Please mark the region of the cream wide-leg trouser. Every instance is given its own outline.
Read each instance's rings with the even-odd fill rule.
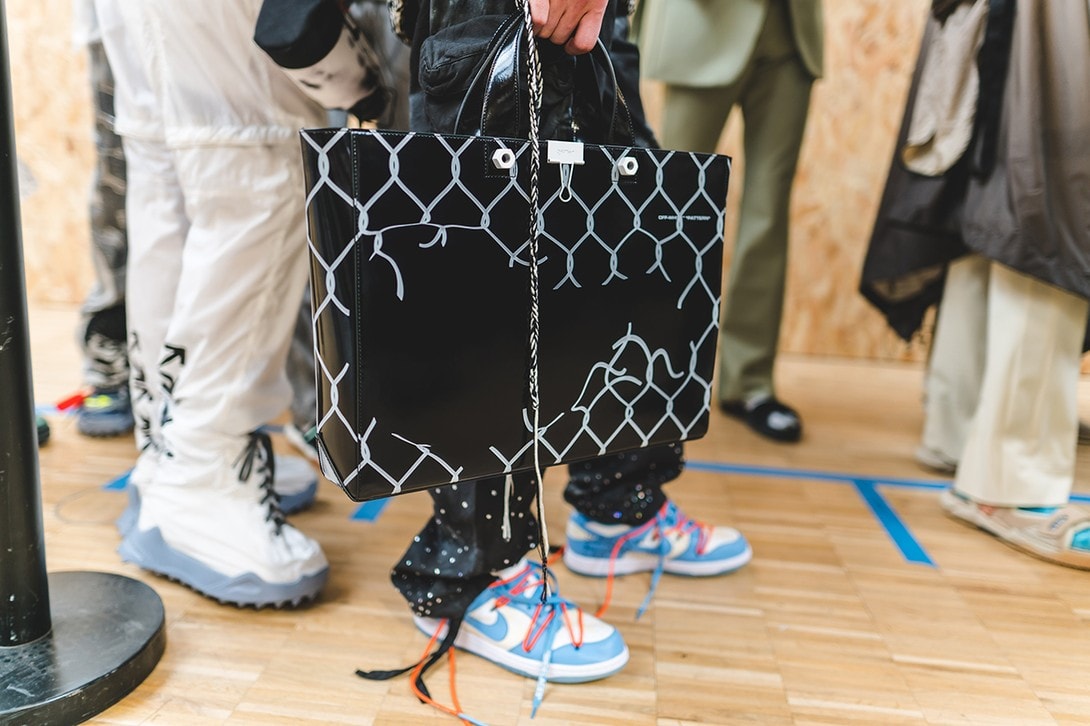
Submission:
[[[926,384],[927,396],[924,444],[959,461],[955,484],[956,491],[979,502],[999,506],[1061,506],[1067,503],[1073,483],[1078,420],[1076,391],[1089,303],[1084,299],[974,254],[950,265]]]

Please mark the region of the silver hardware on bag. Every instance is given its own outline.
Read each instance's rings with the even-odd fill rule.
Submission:
[[[618,172],[620,176],[627,177],[635,176],[639,167],[638,161],[636,158],[629,156],[625,156],[618,160],[616,164]]]
[[[584,144],[580,142],[573,142],[550,140],[547,143],[547,161],[552,164],[573,165],[580,165],[584,164]]]
[[[558,198],[564,202],[572,201],[573,191],[571,185],[574,165],[584,165],[584,143],[550,140],[547,143],[547,162],[551,164],[560,164],[561,189]]]
[[[570,202],[573,198],[572,179],[574,167],[573,164],[564,163],[560,165],[560,189],[558,199],[563,202]]]
[[[508,170],[514,167],[515,161],[515,154],[511,149],[501,148],[495,151],[492,156],[492,163],[497,169]]]

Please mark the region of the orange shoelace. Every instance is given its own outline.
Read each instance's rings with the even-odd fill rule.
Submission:
[[[528,654],[544,636],[550,645],[561,622],[567,629],[574,648],[582,647],[585,633],[582,609],[568,603],[555,594],[555,582],[550,588],[540,574],[540,569],[529,563],[524,568],[511,577],[491,583],[489,589],[510,587],[510,595],[497,595],[493,608],[497,609],[510,604],[515,597],[542,589],[541,601],[535,609],[530,626],[523,640],[522,647]],[[450,628],[449,620],[442,620],[430,639],[420,660],[412,670],[410,680],[412,692],[422,702],[457,718],[468,726],[486,726],[463,711],[456,691],[456,661],[453,647],[446,651],[449,665],[449,684],[452,706],[445,705],[435,700],[423,685],[422,675],[434,661],[437,655],[432,653],[445,626]],[[542,668],[533,700],[532,715],[536,712],[542,700],[552,649],[547,647],[542,660]],[[547,563],[551,563],[562,554],[558,551],[548,558]],[[560,619],[555,618],[558,610],[561,615]]]

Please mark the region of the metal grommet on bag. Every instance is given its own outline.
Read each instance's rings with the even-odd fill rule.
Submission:
[[[625,156],[618,160],[616,164],[617,169],[620,176],[627,177],[633,176],[637,173],[639,165],[637,159],[630,156]]]
[[[492,163],[497,169],[506,170],[513,168],[515,161],[515,154],[511,149],[505,148],[498,148],[492,155]]]

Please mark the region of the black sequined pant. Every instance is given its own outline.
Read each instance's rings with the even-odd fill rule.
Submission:
[[[491,478],[432,490],[433,514],[392,571],[392,581],[418,615],[441,618],[460,618],[474,598],[494,580],[493,572],[514,564],[538,545],[537,524],[532,505],[537,490],[532,474],[516,475],[509,504],[510,538],[505,540],[502,531],[504,520],[504,478]],[[605,523],[639,525],[651,518],[667,500],[661,486],[679,475],[683,465],[680,443],[598,458],[570,465],[565,500],[588,518]]]

